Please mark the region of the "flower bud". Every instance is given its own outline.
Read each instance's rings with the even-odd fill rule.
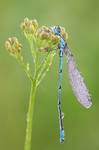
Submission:
[[[21,45],[16,37],[11,37],[13,38],[8,38],[8,39],[5,43],[5,47],[11,55],[18,56],[21,52],[22,45]]]
[[[35,29],[37,30],[38,28],[38,23],[36,19],[34,19],[33,21],[32,19],[32,24],[33,24]]]
[[[52,32],[50,28],[45,26],[43,26],[37,30],[37,37],[38,37],[43,40],[50,40],[50,33]]]
[[[51,34],[51,36],[50,40],[51,40],[53,44],[58,44],[59,42],[59,37],[53,34]]]
[[[48,33],[44,31],[40,32],[42,33],[38,33],[40,34],[38,35],[41,40],[49,40],[49,33]]]
[[[66,41],[68,38],[68,33],[66,32],[64,27],[60,27],[61,29],[61,34]]]

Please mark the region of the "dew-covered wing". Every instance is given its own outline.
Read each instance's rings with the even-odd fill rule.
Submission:
[[[85,108],[89,108],[92,104],[91,97],[87,88],[84,81],[83,76],[82,78],[81,74],[77,68],[74,58],[69,49],[66,50],[66,48],[64,51],[67,57],[67,60],[68,70],[70,82],[74,93],[77,98],[77,99]]]

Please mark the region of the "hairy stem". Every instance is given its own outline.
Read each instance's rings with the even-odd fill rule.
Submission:
[[[32,135],[32,127],[33,119],[34,105],[35,100],[36,88],[36,84],[35,83],[31,83],[31,88],[30,97],[28,110],[27,117],[27,121],[26,134],[25,145],[24,150],[31,150],[31,146],[32,142],[31,143]]]

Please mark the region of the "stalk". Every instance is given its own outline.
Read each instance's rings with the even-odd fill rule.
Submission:
[[[36,84],[32,82],[31,81],[31,86],[30,97],[28,110],[27,117],[27,121],[26,134],[25,143],[24,150],[31,150],[31,149],[32,141],[31,143],[32,135],[32,131],[33,119],[34,105],[35,100],[36,88]]]

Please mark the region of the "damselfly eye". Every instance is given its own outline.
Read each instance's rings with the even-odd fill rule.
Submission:
[[[61,30],[60,26],[55,26],[56,33],[58,36],[59,34],[60,36]]]

